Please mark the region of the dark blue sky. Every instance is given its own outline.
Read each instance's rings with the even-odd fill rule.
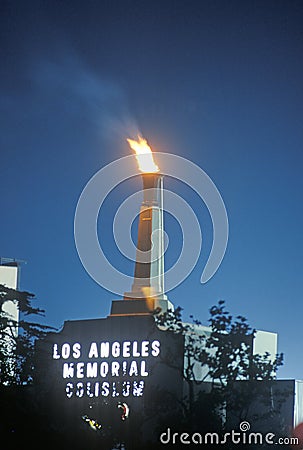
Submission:
[[[108,163],[130,153],[125,138],[135,122],[155,150],[178,154],[198,164],[215,182],[225,202],[230,222],[230,237],[226,255],[216,275],[205,285],[200,285],[199,278],[208,256],[212,240],[211,221],[206,209],[195,194],[173,180],[166,180],[166,185],[185,197],[195,210],[201,222],[204,240],[202,252],[197,267],[184,283],[169,294],[172,303],[183,307],[185,319],[191,314],[207,323],[208,309],[220,299],[224,299],[231,313],[245,315],[254,328],[279,332],[279,350],[285,352],[285,365],[280,371],[280,377],[303,378],[303,363],[300,358],[302,338],[302,258],[303,250],[302,179],[303,45],[303,7],[301,1],[92,1],[53,1],[2,1],[0,6],[1,66],[0,104],[1,112],[1,189],[0,256],[24,259],[28,263],[22,267],[21,288],[34,292],[46,313],[45,323],[60,327],[64,320],[107,316],[114,296],[97,285],[86,273],[80,262],[74,245],[73,222],[78,197],[91,176]],[[173,261],[180,247],[181,235],[172,219],[166,218],[166,228],[171,244],[167,260]],[[116,190],[104,210],[113,215],[121,199],[141,185],[135,180]],[[105,232],[105,243],[113,263],[132,273],[133,266],[123,260]],[[110,219],[104,223],[109,229]]]

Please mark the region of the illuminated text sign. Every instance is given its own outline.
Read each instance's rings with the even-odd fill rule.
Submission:
[[[54,343],[52,349],[52,359],[61,364],[61,371],[62,379],[65,383],[65,392],[67,398],[98,397],[120,397],[128,397],[130,396],[139,397],[143,395],[145,386],[145,381],[150,374],[150,368],[154,360],[160,355],[161,345],[159,340],[135,340],[133,341],[126,340],[113,342],[105,341],[98,342],[93,341],[88,344],[84,345],[80,342],[69,343],[65,342],[60,344]]]

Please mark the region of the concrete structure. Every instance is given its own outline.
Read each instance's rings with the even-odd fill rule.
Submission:
[[[115,316],[148,315],[157,309],[163,313],[169,309],[174,310],[173,304],[169,301],[165,293],[164,280],[164,232],[163,209],[163,175],[157,172],[151,173],[142,173],[143,189],[143,201],[140,209],[138,231],[136,259],[133,284],[130,292],[125,292],[123,301],[113,301],[110,316]],[[277,334],[264,331],[257,331],[252,346],[254,355],[255,353],[263,354],[268,351],[274,360],[277,353]],[[191,329],[194,334],[207,337],[211,331],[210,327],[193,325]],[[205,378],[207,368],[201,371],[201,366],[197,364],[195,368],[196,374],[196,379],[201,380]],[[184,370],[186,370],[187,362],[185,357],[184,366]],[[189,335],[185,336],[185,345]]]
[[[0,258],[0,284],[12,289],[18,289],[19,285],[19,263],[12,259],[4,258]],[[18,322],[19,318],[19,312],[16,304],[12,301],[7,301],[3,304],[1,312],[6,314],[8,316],[14,321]],[[16,337],[18,333],[18,327],[12,327],[11,329],[14,337]]]
[[[4,302],[0,312],[1,316],[11,320],[10,325],[1,332],[1,351],[7,355],[7,364],[8,372],[11,376],[15,377],[15,355],[14,351],[15,347],[15,340],[18,335],[19,312],[17,304],[13,301],[9,300]],[[18,289],[19,285],[19,263],[12,259],[4,258],[0,258],[0,284],[11,289]]]
[[[111,312],[111,316],[128,315],[137,315],[148,314],[157,309],[162,312],[175,309],[172,304],[166,297],[164,285],[164,236],[163,213],[163,176],[158,173],[142,173],[144,198],[140,210],[138,230],[138,235],[134,281],[130,292],[125,293],[123,301],[113,301]]]
[[[253,354],[257,354],[264,355],[267,351],[270,355],[270,359],[273,361],[275,359],[277,352],[277,340],[278,336],[277,333],[262,331],[257,330],[254,337],[253,341],[249,343],[251,346]],[[188,344],[191,338],[197,336],[197,345],[199,344],[203,345],[203,342],[206,342],[211,333],[211,327],[200,325],[191,324],[183,324],[188,327],[188,331],[185,335],[185,349]],[[194,364],[194,376],[196,381],[202,381],[208,382],[212,380],[207,376],[208,372],[207,366],[201,366],[201,364],[195,361]],[[185,354],[184,357],[184,373],[186,370],[188,362]]]
[[[163,177],[158,174],[147,174],[142,175],[144,198],[140,209],[136,258],[134,278],[131,293],[125,293],[125,298],[135,298],[154,297],[167,300],[167,296],[164,293],[164,246],[163,235],[164,231],[163,226]]]
[[[202,345],[209,337],[212,328],[203,325],[183,324],[187,331],[181,334],[157,325],[152,314],[157,308],[160,313],[175,309],[165,294],[164,279],[163,176],[157,172],[142,174],[143,186],[143,201],[140,209],[136,258],[133,284],[122,300],[113,300],[109,317],[102,319],[67,321],[60,333],[50,333],[45,340],[38,343],[38,362],[36,366],[36,394],[46,395],[41,404],[48,402],[49,420],[59,428],[62,421],[71,435],[78,431],[81,438],[81,420],[89,418],[102,422],[103,429],[116,430],[123,443],[123,432],[127,433],[128,423],[115,414],[121,404],[126,404],[130,414],[129,424],[134,427],[128,440],[130,449],[137,438],[136,431],[147,441],[157,443],[159,431],[169,416],[172,422],[181,418],[190,397],[194,400],[196,394],[209,391],[212,386],[211,379],[207,376],[208,368],[197,362],[187,350],[196,338],[197,345]],[[277,334],[257,330],[254,341],[249,343],[253,353],[263,354],[268,351],[274,359],[277,352]],[[294,415],[299,418],[300,414],[294,405],[295,398],[292,394],[287,407],[287,421],[291,421]],[[191,386],[192,378],[186,376],[186,369],[192,362],[197,388]],[[225,403],[225,419],[231,423],[231,406]],[[262,405],[253,398],[256,408],[263,412]],[[234,382],[245,387],[246,380],[238,379]],[[267,396],[271,400],[271,390]]]
[[[258,381],[260,393],[260,395],[255,397],[254,401],[251,403],[245,419],[258,431],[265,433],[272,432],[277,435],[286,436],[291,436],[294,428],[303,422],[303,380],[285,379],[280,380],[266,381]],[[226,425],[227,429],[236,429],[239,424],[237,415],[227,408]],[[238,386],[239,390],[245,386],[245,381],[239,381]]]

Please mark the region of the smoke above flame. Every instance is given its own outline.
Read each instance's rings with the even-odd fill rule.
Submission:
[[[135,151],[140,171],[146,173],[154,173],[159,171],[159,167],[154,163],[152,151],[146,140],[138,134],[138,140],[126,139],[132,149]]]

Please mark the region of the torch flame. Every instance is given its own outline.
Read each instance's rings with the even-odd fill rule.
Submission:
[[[146,173],[153,173],[159,171],[159,168],[155,163],[153,159],[152,151],[146,140],[138,134],[138,141],[130,139],[127,140],[130,146],[136,153],[136,157],[139,166],[139,170]]]

